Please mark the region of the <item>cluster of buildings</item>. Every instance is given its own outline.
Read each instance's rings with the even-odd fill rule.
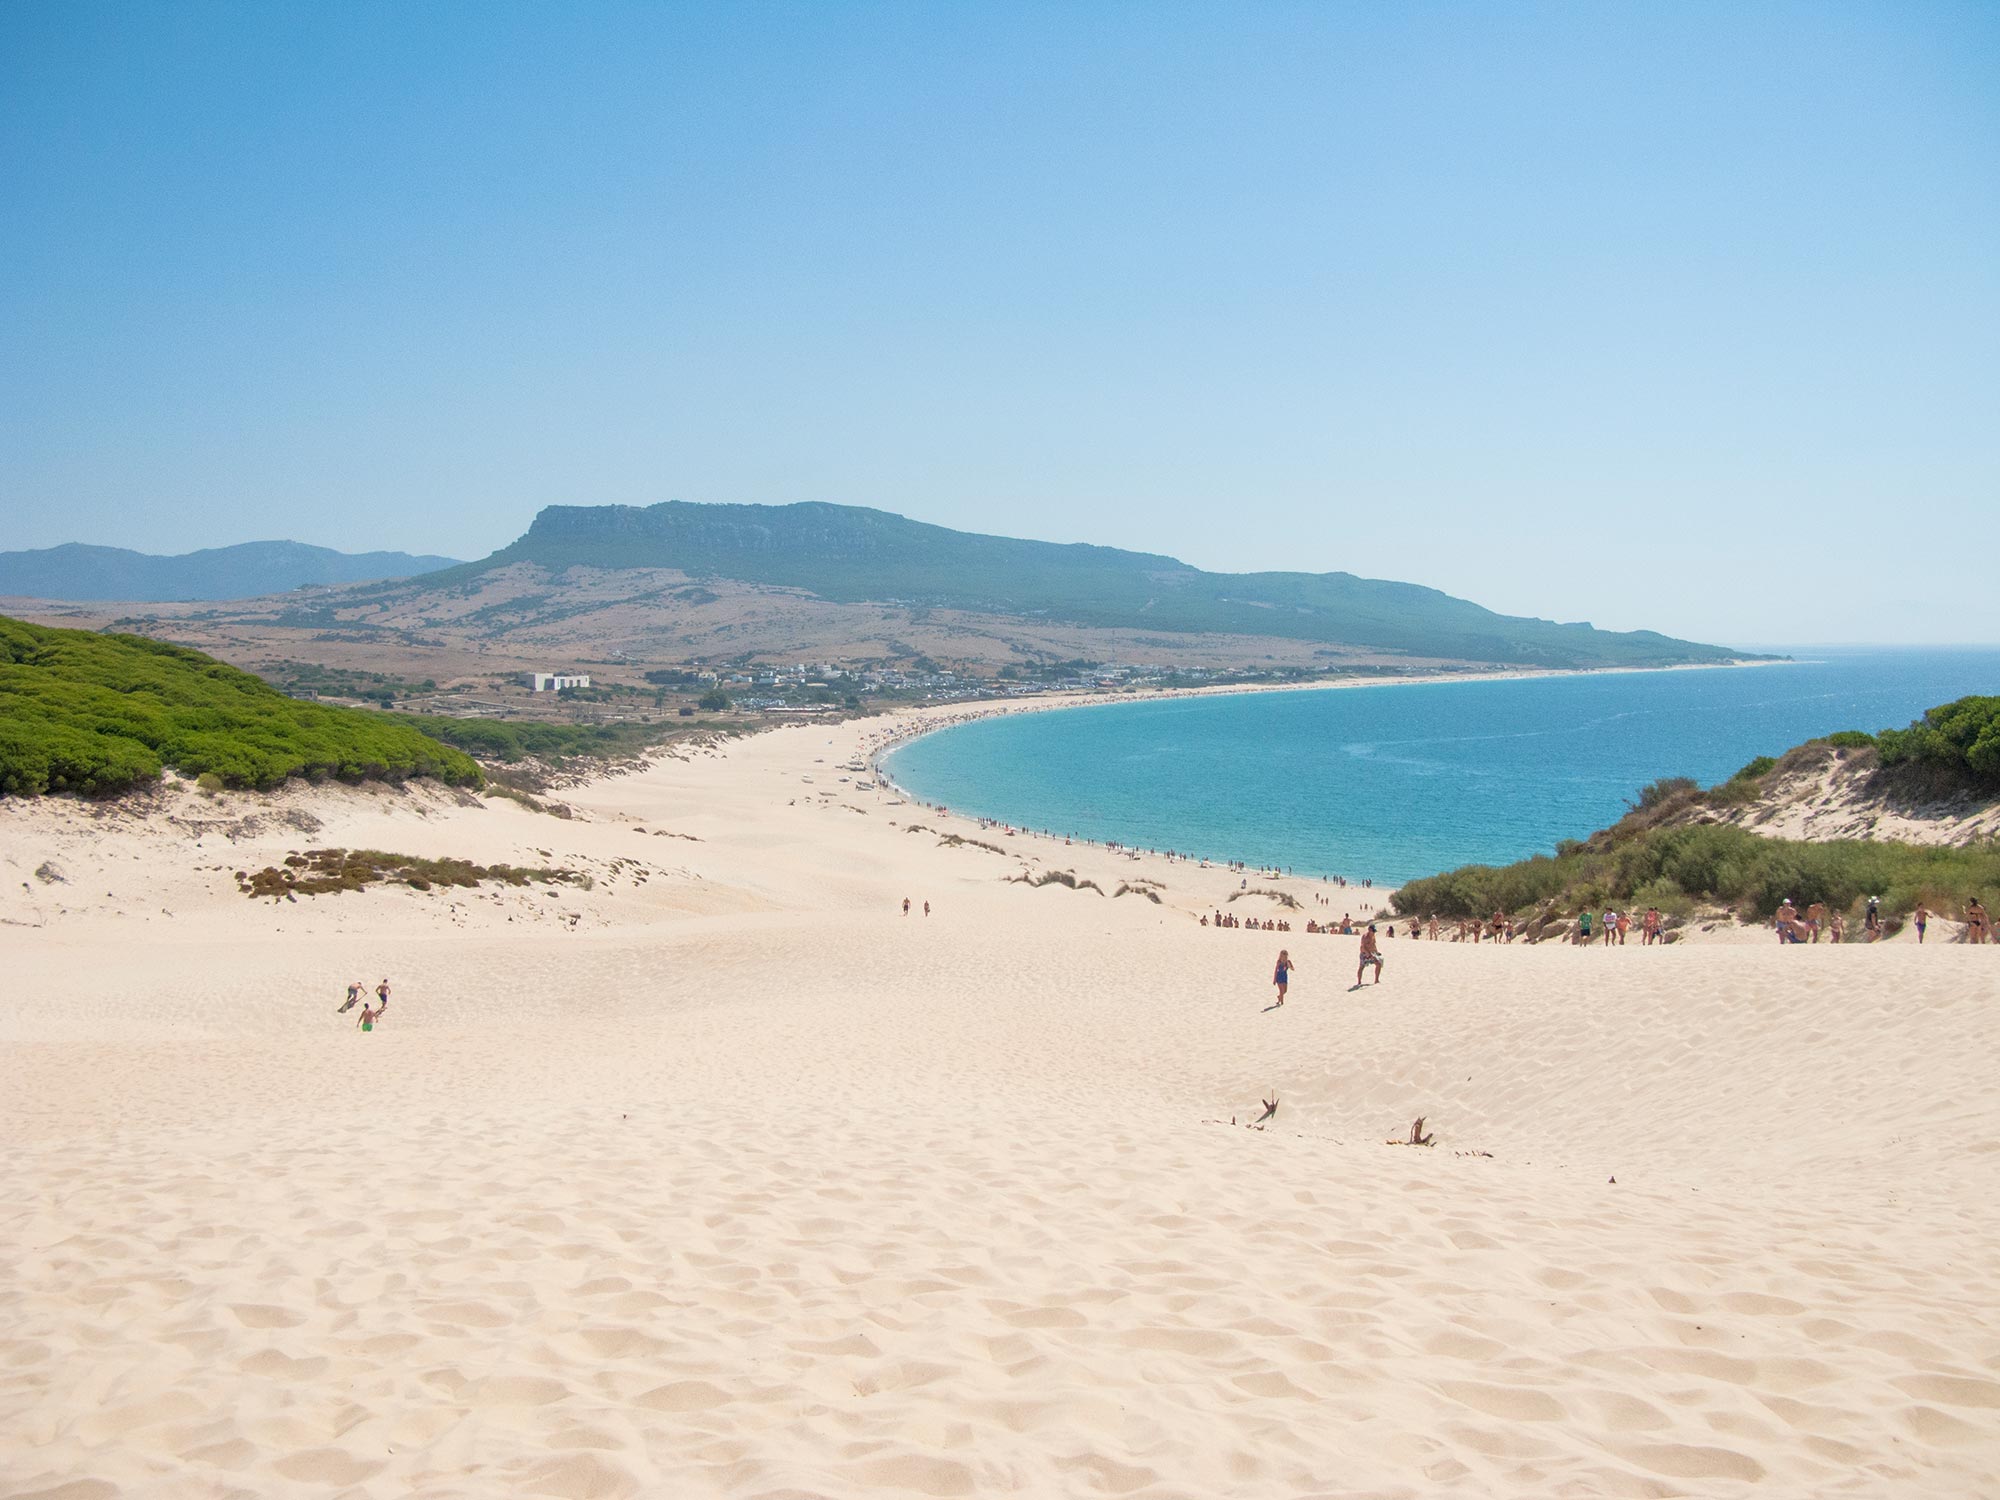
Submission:
[[[1194,686],[1221,675],[1206,669],[1078,663],[1054,670],[1041,668],[1036,675],[992,677],[958,673],[927,664],[906,669],[889,667],[852,669],[827,660],[778,666],[760,664],[685,673],[683,683],[722,690],[741,708],[770,711],[799,708],[802,700],[832,702],[851,694],[925,699],[934,701],[1118,690],[1125,688]],[[533,671],[522,675],[527,688],[537,693],[592,686],[586,673]],[[657,683],[663,676],[648,674]]]

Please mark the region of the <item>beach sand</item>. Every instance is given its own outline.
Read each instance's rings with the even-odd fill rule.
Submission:
[[[881,723],[790,727],[570,792],[573,821],[447,794],[315,789],[209,799],[179,788],[143,819],[60,802],[0,804],[0,1129],[0,1496],[120,1496],[1645,1496],[2000,1495],[2000,952],[1958,946],[1571,948],[1385,942],[1386,983],[1353,992],[1355,939],[1286,934],[1200,928],[1241,876],[987,832],[839,779]],[[233,876],[326,845],[572,868],[592,887],[365,892],[273,903],[240,896]],[[395,983],[385,1028],[365,1036],[333,1012],[349,979]],[[1021,869],[1071,869],[1106,893],[1008,882]],[[1268,1010],[1277,948],[1298,960],[1289,1004]],[[1161,883],[1163,901],[1108,893],[1139,877]],[[1424,1114],[1435,1146],[1390,1145]],[[1360,916],[1382,893],[1332,892]]]

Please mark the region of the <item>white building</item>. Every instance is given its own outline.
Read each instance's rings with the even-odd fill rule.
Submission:
[[[534,692],[557,691],[573,688],[587,688],[592,684],[588,674],[565,674],[530,672],[525,674],[526,685]]]

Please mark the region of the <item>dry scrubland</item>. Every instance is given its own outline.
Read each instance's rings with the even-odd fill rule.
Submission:
[[[578,659],[601,663],[618,652],[635,668],[684,665],[694,659],[735,660],[742,652],[784,663],[806,658],[893,666],[921,655],[988,669],[1037,657],[1230,670],[1299,667],[1319,672],[1383,665],[1420,669],[1453,665],[1447,658],[1271,637],[1093,628],[1007,615],[869,603],[834,603],[805,592],[650,568],[548,570],[521,562],[444,589],[420,580],[213,604],[72,604],[35,600],[0,601],[5,612],[46,625],[95,629],[117,620],[144,619],[148,629],[256,671],[302,657],[329,666],[443,681],[538,669]]]
[[[1621,951],[1387,943],[1387,984],[1351,994],[1354,940],[1198,928],[1235,877],[1010,837],[1003,855],[904,827],[973,830],[838,782],[868,726],[788,729],[573,792],[574,821],[449,793],[330,788],[210,799],[176,786],[141,819],[60,802],[2,804],[0,1088],[0,1495],[20,1496],[1487,1496],[1972,1496],[2000,1492],[2000,1091],[1994,1062],[2000,949],[1688,945]],[[321,847],[577,871],[575,882],[248,900],[234,877]],[[1161,880],[1165,903],[1005,881],[1031,859],[1099,881]],[[347,980],[396,982],[387,1028],[364,1037],[332,1013]],[[1270,963],[1282,941],[1300,961],[1291,1004],[1268,1012]],[[1385,1145],[1421,1113],[1438,1136],[1432,1149]],[[1270,1130],[1231,1127],[1276,1094]]]

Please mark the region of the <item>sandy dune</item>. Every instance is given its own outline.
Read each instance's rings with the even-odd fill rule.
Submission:
[[[1610,952],[1389,942],[1386,984],[1352,993],[1354,940],[1199,928],[1237,876],[986,833],[838,782],[864,731],[793,728],[584,790],[573,822],[436,794],[171,795],[145,824],[59,804],[2,806],[0,1087],[0,1496],[36,1496],[1643,1496],[2000,1495],[2000,949],[1691,946]],[[329,844],[576,867],[591,889],[360,893],[273,905],[239,896],[232,873]],[[1165,902],[1006,882],[1031,859],[1100,881],[1160,880]],[[396,982],[386,1028],[364,1037],[332,1014],[347,979]],[[1301,963],[1288,1006],[1267,1010],[1279,942]],[[1433,1149],[1385,1145],[1421,1113],[1438,1135]],[[1276,1092],[1271,1129],[1232,1128]],[[945,827],[1011,851],[938,845]]]

